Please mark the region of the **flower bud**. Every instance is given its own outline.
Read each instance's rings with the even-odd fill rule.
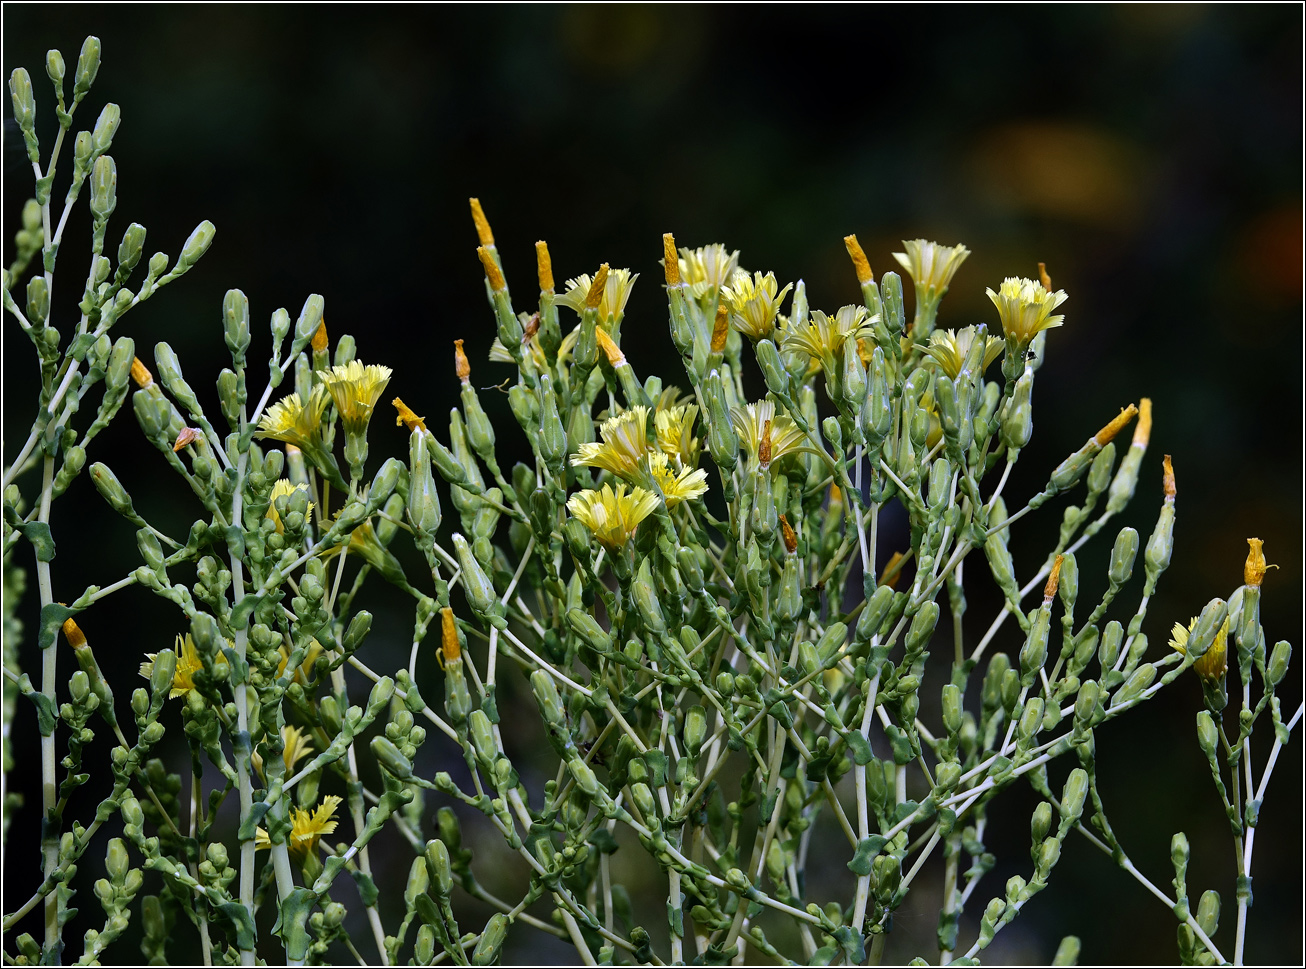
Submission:
[[[229,350],[241,360],[250,342],[249,301],[243,292],[237,289],[231,289],[224,295],[223,310],[224,338]]]
[[[879,630],[889,613],[893,603],[894,591],[889,585],[878,586],[867,601],[858,620],[856,628],[856,639],[860,642],[868,642]]]
[[[98,153],[103,153],[109,148],[121,120],[121,112],[119,106],[113,103],[107,103],[102,109],[92,131],[92,142],[94,150]]]
[[[47,52],[46,59],[46,66],[47,74],[55,88],[61,100],[63,96],[63,84],[65,77],[65,63],[61,52],[56,49],[52,49]]]
[[[44,325],[49,316],[50,306],[50,298],[48,286],[43,275],[33,276],[27,287],[27,315],[30,323],[35,327]]]
[[[955,762],[946,762],[938,765],[935,777],[935,790],[942,794],[949,793],[955,789],[960,780],[962,772],[961,765]]]
[[[693,705],[687,710],[684,723],[683,734],[685,745],[692,757],[698,757],[706,738],[708,725],[705,709],[700,705]]]
[[[1007,448],[1017,450],[1026,446],[1032,436],[1033,424],[1031,399],[1034,368],[1026,367],[1023,373],[1016,383],[1012,396],[1003,411],[1000,426],[1000,441]]]
[[[652,825],[657,823],[658,818],[656,802],[649,786],[643,782],[637,782],[630,785],[630,791],[633,803],[646,824]],[[738,870],[732,869],[732,873]]]
[[[1086,771],[1081,768],[1075,768],[1071,772],[1063,789],[1061,804],[1062,825],[1068,828],[1074,824],[1081,816],[1089,787],[1089,780]]]
[[[877,346],[873,350],[868,371],[869,391],[862,412],[863,431],[871,444],[877,444],[887,436],[892,426],[892,403],[891,382],[883,350]]]
[[[324,309],[324,298],[317,294],[309,294],[296,321],[291,351],[292,355],[296,355],[309,345],[321,326]],[[342,358],[342,345],[337,343],[337,365],[346,365],[349,361]]]
[[[1032,842],[1036,849],[1048,835],[1051,826],[1052,814],[1051,805],[1046,801],[1040,801],[1033,813],[1031,820],[1031,834]]]
[[[25,132],[30,132],[34,130],[36,111],[36,107],[29,74],[26,69],[21,67],[13,70],[9,83],[13,105],[14,118],[21,130]]]
[[[1224,599],[1214,598],[1204,608],[1186,644],[1186,653],[1197,659],[1201,658],[1211,647],[1228,616],[1228,604]]]
[[[1040,696],[1035,696],[1027,699],[1018,722],[1017,736],[1026,745],[1031,745],[1041,729],[1045,708],[1045,700]]]
[[[1156,669],[1153,663],[1146,663],[1134,671],[1112,698],[1112,707],[1120,706],[1133,700],[1143,693],[1152,684],[1156,674]]]
[[[1130,578],[1139,546],[1139,537],[1137,531],[1131,527],[1125,527],[1119,532],[1111,555],[1108,575],[1112,586],[1122,586]]]
[[[137,265],[143,252],[143,247],[146,236],[146,229],[138,223],[132,223],[124,233],[117,253],[119,273],[129,272]]]
[[[777,347],[771,339],[761,339],[755,345],[755,355],[769,391],[782,399],[789,396],[789,375],[783,364]]]
[[[637,574],[631,586],[631,591],[636,607],[645,626],[652,634],[659,635],[667,631],[667,627],[649,565],[649,561],[646,557],[640,564]]]
[[[177,270],[183,272],[191,267],[206,253],[212,242],[216,232],[214,225],[208,220],[204,220],[195,228],[184,243],[177,265]]]
[[[1292,649],[1290,643],[1286,641],[1280,641],[1275,644],[1269,660],[1266,666],[1266,680],[1271,687],[1277,686],[1286,676],[1291,656]]]
[[[454,533],[452,539],[462,572],[462,584],[469,604],[477,616],[487,621],[497,603],[497,597],[492,582],[474,556],[465,538],[460,533]]]
[[[955,735],[960,731],[963,719],[963,710],[961,689],[955,684],[949,683],[942,688],[942,713],[944,725],[950,735]]]
[[[477,709],[470,713],[467,720],[469,736],[478,758],[487,763],[491,763],[499,751],[494,739],[492,727],[487,715],[483,710]]]
[[[1098,684],[1092,680],[1086,680],[1079,687],[1074,708],[1074,716],[1077,723],[1090,724],[1093,719],[1099,695]]]
[[[117,179],[116,164],[110,155],[100,155],[94,162],[91,177],[91,191],[90,208],[97,222],[105,222],[116,208],[116,185]]]
[[[89,90],[94,82],[100,66],[101,46],[99,38],[89,35],[84,42],[79,55],[75,76],[74,95],[74,102],[80,101]]]
[[[1209,711],[1203,710],[1198,713],[1196,718],[1199,746],[1208,758],[1214,756],[1218,742],[1218,730]]]
[[[908,654],[918,654],[926,648],[933,633],[939,617],[940,610],[937,602],[931,600],[923,605],[913,619],[905,638],[905,649]]]
[[[382,768],[400,780],[404,780],[412,776],[412,764],[391,741],[382,736],[376,736],[371,740],[370,747],[373,756]]]
[[[478,966],[489,966],[497,963],[511,922],[506,914],[497,912],[490,917],[472,953],[472,964]]]
[[[425,844],[424,855],[428,875],[431,880],[432,887],[439,897],[447,897],[452,889],[452,880],[453,874],[449,851],[444,841],[437,839],[432,839]]]
[[[1201,897],[1195,918],[1201,928],[1209,937],[1215,934],[1218,928],[1221,902],[1219,893],[1214,890],[1207,890]]]

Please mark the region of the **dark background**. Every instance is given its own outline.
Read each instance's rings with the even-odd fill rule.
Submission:
[[[45,151],[55,129],[43,52],[60,47],[71,75],[85,34],[102,38],[104,68],[75,125],[88,128],[106,100],[124,107],[113,149],[120,180],[108,251],[131,220],[148,227],[147,251],[176,252],[197,221],[212,219],[218,239],[196,270],[122,323],[147,363],[157,340],[170,341],[203,399],[226,360],[218,317],[224,290],[240,286],[254,307],[256,374],[271,310],[323,293],[331,334],[353,333],[362,359],[395,367],[391,390],[436,422],[457,397],[448,341],[466,337],[478,384],[509,376],[483,359],[493,336],[466,198],[482,199],[521,310],[533,289],[535,239],[548,239],[558,282],[607,262],[641,273],[628,309],[624,346],[639,374],[676,375],[661,290],[660,233],[673,230],[680,246],[725,241],[746,267],[806,280],[812,305],[829,311],[860,298],[841,238],[856,231],[878,275],[904,239],[920,236],[973,249],[942,308],[941,326],[997,321],[983,290],[1045,261],[1056,286],[1071,294],[1036,385],[1037,434],[1005,493],[1017,501],[1041,485],[1047,470],[1131,400],[1152,397],[1156,423],[1137,498],[1120,520],[1149,535],[1159,503],[1161,454],[1173,454],[1179,495],[1174,559],[1146,619],[1154,658],[1164,653],[1169,626],[1239,585],[1247,535],[1263,537],[1270,562],[1262,609],[1267,638],[1301,641],[1301,8],[1280,6],[544,7],[144,6],[6,5],[3,73],[24,65],[32,75]],[[1231,956],[1235,915],[1231,843],[1192,730],[1201,692],[1189,677],[1142,711],[1098,731],[1101,779],[1113,823],[1139,868],[1169,891],[1169,835],[1185,829],[1194,845],[1190,896],[1216,886],[1226,901],[1217,943]],[[1083,839],[1072,840],[1051,884],[987,953],[993,961],[1048,961],[1063,933],[1082,936],[1085,962],[1174,963],[1173,917]],[[1256,843],[1248,961],[1290,963],[1301,956],[1301,744],[1281,757]],[[57,599],[118,579],[138,563],[131,527],[110,518],[84,476],[55,509]],[[102,662],[120,663],[125,696],[141,653],[170,645],[175,619],[134,588],[83,617]],[[182,534],[199,509],[170,503],[175,487],[127,414],[91,450],[115,469],[150,519]],[[1016,793],[989,812],[1003,864],[970,900],[962,941],[1009,873],[1028,873],[1028,804]],[[35,375],[25,339],[5,323],[5,460],[11,460],[31,424]],[[38,795],[34,788],[11,831],[5,862],[7,909],[31,893]],[[83,197],[65,233],[55,310],[66,319],[79,289],[89,225]],[[5,265],[31,172],[7,121],[4,176]],[[937,881],[923,877],[897,924],[921,953],[931,953]],[[1020,577],[1032,575],[1054,535],[1061,511],[1047,508],[1012,538]],[[368,647],[374,666],[393,670],[406,658],[407,613],[379,621]],[[101,920],[89,886],[102,864],[91,850],[70,941]],[[31,769],[35,739],[25,705],[15,725],[20,774]],[[372,455],[402,453],[403,434],[377,418]],[[1111,538],[1105,534],[1079,557],[1085,576],[1101,575]],[[384,896],[398,900],[407,851],[393,869],[378,862]],[[1283,691],[1285,718],[1300,700],[1300,659]],[[974,599],[972,642],[988,624],[982,591]],[[507,401],[481,397],[506,429]],[[54,196],[61,201],[70,162],[66,153]],[[656,913],[660,880],[649,881],[647,905]],[[28,630],[37,596],[29,568]],[[1265,724],[1257,770],[1271,740]]]

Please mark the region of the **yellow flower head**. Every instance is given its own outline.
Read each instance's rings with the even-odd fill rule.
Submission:
[[[281,730],[283,742],[283,760],[287,778],[293,775],[295,766],[297,762],[312,753],[313,747],[311,740],[300,728],[286,725]],[[259,774],[263,777],[263,758],[256,750],[251,756],[255,767]]]
[[[659,407],[655,412],[655,421],[657,445],[663,453],[676,460],[681,466],[690,467],[696,464],[700,444],[692,432],[698,409],[696,404],[688,403],[679,406]]]
[[[917,286],[926,289],[933,288],[940,296],[949,285],[954,274],[971,252],[963,245],[942,246],[935,242],[917,239],[903,242],[907,253],[893,253],[894,257],[909,274]]]
[[[364,365],[356,359],[343,366],[334,366],[330,370],[318,372],[318,376],[325,386],[335,404],[347,433],[360,433],[365,430],[377,401],[383,392],[393,372],[390,368],[379,365]]]
[[[781,345],[784,351],[805,354],[809,359],[808,373],[812,373],[821,365],[832,371],[836,365],[836,356],[849,338],[855,341],[869,331],[878,317],[869,316],[865,307],[850,305],[839,309],[833,318],[820,311],[812,311],[809,324],[805,327],[793,326],[785,327]]]
[[[991,288],[985,291],[998,310],[1003,330],[1008,340],[1023,348],[1027,346],[1038,333],[1046,329],[1063,325],[1064,315],[1050,315],[1068,297],[1064,291],[1051,292],[1040,283],[1026,278],[1007,277],[996,294]]]
[[[611,269],[606,275],[597,308],[597,320],[609,329],[620,321],[634,284],[639,274],[632,274],[629,269]],[[579,314],[583,314],[594,279],[586,273],[566,282],[566,293],[557,297],[556,303],[567,306]]]
[[[1229,628],[1227,617],[1217,633],[1209,649],[1193,663],[1193,669],[1204,681],[1217,682],[1223,679],[1227,670],[1227,639]],[[1186,628],[1180,623],[1174,624],[1169,645],[1181,654],[1186,654],[1186,647],[1190,636],[1198,621],[1198,617],[1193,617]]]
[[[600,427],[601,443],[585,443],[580,445],[580,450],[569,459],[572,466],[588,466],[601,468],[629,481],[635,481],[642,470],[641,464],[650,450],[647,434],[647,407],[637,405],[606,421]]]
[[[303,402],[297,392],[291,394],[271,406],[259,421],[259,429],[255,436],[260,439],[274,439],[290,444],[303,450],[314,451],[320,448],[320,426],[323,413],[329,401],[329,396],[325,387],[318,385],[311,392],[307,403]]]
[[[977,328],[972,326],[958,330],[936,331],[930,334],[930,344],[925,348],[925,352],[938,363],[950,379],[956,380],[977,337]],[[1004,341],[997,337],[987,336],[980,368],[981,374],[1003,352]]]
[[[296,807],[291,811],[292,830],[287,841],[288,848],[291,853],[301,857],[317,849],[319,839],[322,835],[334,832],[337,823],[334,817],[336,809],[342,802],[342,797],[328,794],[314,812],[310,812],[306,808]],[[271,848],[271,842],[266,830],[260,827],[256,830],[255,849]]]
[[[680,279],[695,299],[713,291],[718,290],[734,276],[738,265],[739,250],[728,253],[723,245],[718,243],[696,249],[679,248],[680,257],[677,261]]]
[[[177,660],[169,699],[174,699],[185,695],[195,688],[194,673],[202,668],[202,663],[190,634],[183,636],[178,635],[175,649]],[[140,664],[139,674],[149,680],[152,676],[154,661],[158,653],[146,653],[147,661]]]
[[[567,503],[568,509],[574,517],[587,526],[604,545],[614,550],[622,548],[642,521],[657,508],[659,502],[656,495],[639,487],[633,488],[629,494],[625,494],[626,484],[618,483],[615,488],[606,484],[601,491],[585,490],[571,496]]]
[[[813,453],[813,449],[807,444],[805,435],[786,414],[776,415],[773,401],[764,400],[757,403],[749,403],[744,408],[736,407],[730,409],[730,420],[754,468],[766,468],[788,454],[803,452]]]
[[[302,484],[293,484],[287,479],[279,479],[274,485],[271,492],[268,509],[265,517],[272,520],[277,534],[284,534],[284,526],[276,506],[276,501],[280,498],[292,495],[297,491],[302,490],[306,495],[310,493],[306,485]],[[305,524],[307,524],[314,505],[309,501],[305,514]]]
[[[782,289],[778,289],[778,283],[773,273],[754,273],[752,277],[742,271],[737,271],[728,285],[721,289],[721,300],[730,309],[732,325],[741,332],[755,340],[770,337],[775,328],[775,322],[780,305],[793,284],[788,284]]]
[[[653,453],[648,458],[650,478],[660,488],[668,509],[681,501],[699,497],[708,491],[705,470],[685,467],[678,471],[672,468],[668,456],[663,453]]]

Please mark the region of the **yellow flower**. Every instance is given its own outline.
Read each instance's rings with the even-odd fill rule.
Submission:
[[[773,401],[765,400],[756,403],[750,403],[743,408],[735,407],[730,409],[730,420],[754,467],[766,468],[788,454],[801,452],[816,453],[806,442],[806,436],[786,414],[776,415]]]
[[[1216,635],[1209,649],[1193,663],[1193,669],[1204,681],[1217,682],[1223,679],[1227,670],[1227,639],[1229,626],[1227,617]],[[1198,617],[1193,617],[1186,628],[1180,623],[1174,624],[1169,645],[1181,654],[1186,654],[1187,642],[1198,621]]]
[[[287,778],[293,775],[295,766],[298,761],[311,754],[313,750],[311,740],[300,728],[286,725],[281,730],[283,742],[283,760]],[[256,751],[251,754],[255,769],[263,776],[263,760],[261,755]]]
[[[302,484],[293,484],[287,479],[279,479],[274,485],[270,497],[268,509],[265,517],[272,520],[277,534],[284,534],[284,526],[275,504],[279,498],[292,495],[299,490],[309,493],[307,486]],[[309,501],[304,517],[306,526],[309,520],[314,504]]]
[[[195,672],[202,669],[202,663],[190,634],[184,636],[178,635],[175,650],[177,660],[169,699],[181,697],[195,688],[193,676]],[[140,664],[139,674],[149,680],[152,676],[154,661],[158,653],[146,653],[147,661]]]
[[[894,257],[908,273],[918,287],[935,289],[939,297],[947,289],[954,274],[971,252],[963,245],[942,246],[935,242],[919,239],[902,242],[907,253],[893,253]]]
[[[812,311],[810,324],[803,327],[791,325],[784,328],[781,347],[786,351],[805,354],[810,360],[808,373],[815,372],[818,366],[826,367],[827,373],[833,372],[836,366],[836,356],[849,338],[855,341],[870,330],[877,317],[870,317],[865,307],[850,305],[839,309],[833,318],[820,311]]]
[[[320,450],[320,423],[329,398],[325,387],[318,385],[312,391],[306,404],[302,401],[298,393],[291,394],[271,406],[259,421],[259,429],[255,436],[260,439],[276,439],[309,452]]]
[[[392,369],[379,365],[365,365],[354,359],[346,365],[333,367],[317,374],[331,396],[347,433],[360,433],[365,430],[377,401],[383,392],[392,374]]]
[[[583,443],[570,460],[572,466],[588,466],[601,468],[629,481],[635,480],[642,471],[641,464],[650,450],[647,434],[647,407],[637,405],[604,422],[600,428],[601,443]]]
[[[958,330],[936,331],[930,335],[930,344],[925,348],[925,352],[938,363],[951,379],[956,380],[975,341],[978,329],[972,326]],[[1004,345],[1003,340],[997,337],[987,336],[985,340],[985,347],[980,368],[981,374],[1002,353]]]
[[[585,524],[603,544],[614,550],[622,548],[640,523],[658,507],[657,495],[638,487],[625,494],[625,483],[618,483],[615,488],[606,484],[601,491],[584,490],[570,497],[567,503],[568,509],[575,518]]]
[[[1064,291],[1051,292],[1040,283],[1026,278],[1007,277],[996,294],[991,288],[985,291],[998,310],[1002,326],[1007,339],[1022,348],[1027,346],[1038,333],[1046,329],[1063,325],[1064,315],[1049,315],[1068,297]]]
[[[721,291],[722,302],[728,305],[731,312],[731,323],[741,332],[755,340],[770,337],[774,330],[776,317],[781,303],[793,284],[778,290],[778,283],[773,273],[754,273],[751,279],[746,272],[738,271]]]
[[[632,288],[639,274],[632,274],[629,269],[608,270],[599,301],[597,319],[609,329],[621,320]],[[579,314],[584,312],[586,300],[594,280],[589,274],[583,274],[566,282],[566,293],[557,297],[556,303],[567,306]]]
[[[680,278],[695,299],[721,287],[729,281],[737,269],[739,252],[726,253],[724,245],[718,243],[696,249],[679,248],[680,257],[677,261]]]
[[[660,488],[668,509],[681,501],[693,499],[702,496],[708,489],[705,470],[700,469],[683,468],[677,472],[671,467],[668,456],[663,453],[653,453],[648,458],[649,474],[653,482]]]
[[[286,844],[292,854],[303,856],[316,849],[321,835],[333,833],[337,824],[334,815],[337,808],[342,802],[343,798],[333,795],[324,797],[320,806],[313,812],[301,807],[294,808],[291,813],[292,829]],[[266,830],[260,827],[256,831],[256,849],[270,848],[271,844],[270,838]]]
[[[655,426],[658,446],[664,454],[676,459],[681,466],[691,467],[696,464],[699,447],[698,439],[692,433],[698,408],[696,404],[688,403],[679,406],[659,407],[655,412]]]

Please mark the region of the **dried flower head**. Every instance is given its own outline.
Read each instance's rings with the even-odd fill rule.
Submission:
[[[423,417],[417,416],[400,398],[396,397],[391,401],[397,412],[396,425],[405,425],[410,432],[418,430],[426,430]]]
[[[657,495],[636,486],[627,495],[625,483],[618,483],[615,488],[607,484],[600,490],[584,490],[570,497],[567,506],[572,515],[590,529],[598,540],[611,549],[618,549],[624,546],[641,522],[659,506]]]
[[[1246,585],[1257,588],[1261,586],[1266,570],[1279,567],[1273,564],[1267,565],[1263,552],[1263,541],[1258,538],[1248,538],[1249,551],[1244,568],[1244,581]]]
[[[1008,341],[1023,349],[1043,330],[1063,325],[1064,315],[1050,315],[1068,297],[1064,291],[1051,292],[1040,283],[1026,278],[1009,277],[1004,280],[996,293],[990,288],[985,291],[998,310],[1002,327]]]

